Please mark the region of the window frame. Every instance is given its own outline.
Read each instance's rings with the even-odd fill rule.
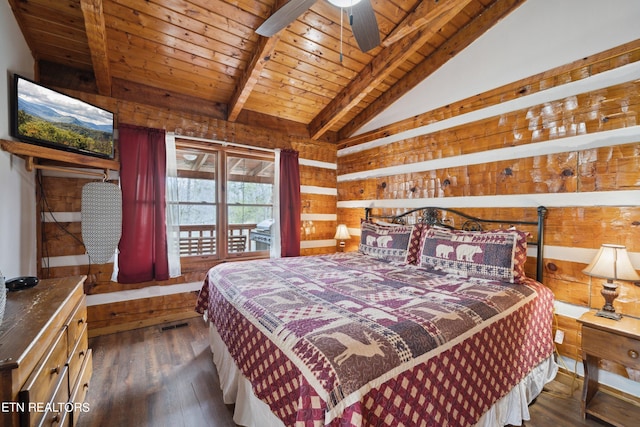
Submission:
[[[180,255],[181,263],[188,272],[189,266],[202,261],[207,261],[215,264],[221,262],[244,259],[269,258],[270,250],[235,252],[229,252],[228,237],[230,228],[228,223],[227,184],[228,179],[227,170],[227,158],[230,156],[270,161],[275,162],[275,153],[267,151],[220,144],[210,144],[182,139],[176,136],[176,151],[185,149],[207,153],[216,153],[216,168],[214,178],[216,186],[215,204],[216,208],[216,224],[215,228],[216,244],[216,253],[204,255]],[[249,239],[246,245],[250,245]],[[272,210],[276,208],[272,205]]]

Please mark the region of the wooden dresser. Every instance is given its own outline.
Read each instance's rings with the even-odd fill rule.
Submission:
[[[88,390],[92,369],[92,354],[88,346],[86,298],[84,294],[83,285],[86,275],[65,278],[42,280],[36,287],[8,294],[4,319],[0,327],[0,426],[73,426],[81,413],[90,410],[87,404],[83,403]]]

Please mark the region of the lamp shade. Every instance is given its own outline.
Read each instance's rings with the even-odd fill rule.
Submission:
[[[339,225],[338,225],[334,239],[339,240],[346,240],[350,239],[350,235],[347,227],[345,224],[341,224]]]
[[[592,261],[583,271],[586,275],[611,280],[632,281],[640,281],[640,277],[633,267],[630,260],[625,246],[610,244],[603,244]]]

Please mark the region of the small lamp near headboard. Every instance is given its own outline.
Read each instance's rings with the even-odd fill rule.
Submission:
[[[343,253],[345,246],[345,240],[346,240],[350,239],[350,235],[347,226],[344,224],[339,224],[337,227],[336,233],[334,237],[334,239],[338,240],[339,242],[339,251]]]
[[[621,320],[621,313],[616,313],[612,303],[618,296],[617,284],[613,283],[614,280],[635,282],[640,281],[640,277],[633,267],[625,246],[610,244],[603,244],[591,263],[582,272],[593,277],[602,278],[607,280],[603,285],[601,293],[605,300],[605,304],[601,310],[596,313],[597,316],[603,317],[615,320]]]

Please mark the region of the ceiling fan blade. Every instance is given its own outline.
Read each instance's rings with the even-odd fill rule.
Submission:
[[[373,8],[369,0],[362,0],[351,8],[353,16],[351,24],[353,34],[360,48],[364,53],[376,47],[380,44],[380,38],[378,25]]]
[[[312,6],[318,0],[290,0],[276,11],[261,24],[255,32],[266,37],[271,37],[287,26]]]

